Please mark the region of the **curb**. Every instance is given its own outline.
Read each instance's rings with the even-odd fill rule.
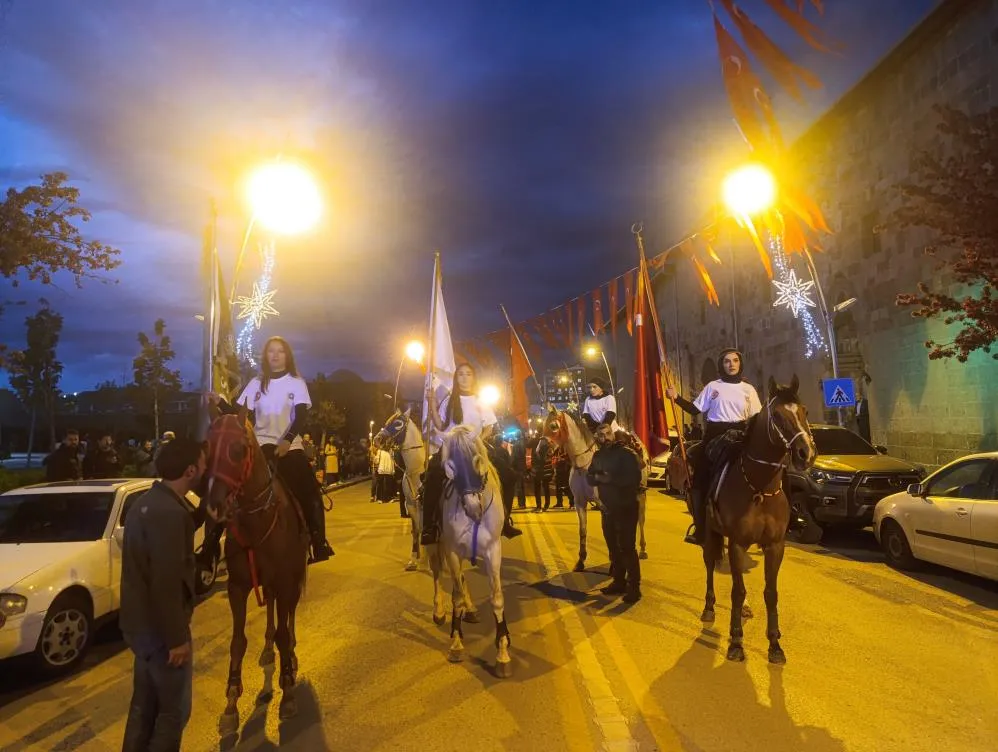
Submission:
[[[324,494],[329,494],[341,490],[366,482],[370,482],[372,476],[368,475],[352,479],[348,481],[325,487],[322,490]]]

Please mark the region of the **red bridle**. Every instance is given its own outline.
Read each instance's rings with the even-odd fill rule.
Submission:
[[[252,473],[253,467],[253,454],[250,450],[246,428],[237,415],[221,415],[212,423],[208,436],[210,465],[209,476],[212,480],[222,480],[228,487],[226,502],[228,506],[239,494]],[[242,457],[238,457],[238,449],[242,449]]]

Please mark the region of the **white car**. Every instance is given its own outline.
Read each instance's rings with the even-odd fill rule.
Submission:
[[[649,463],[648,482],[650,486],[655,486],[664,485],[667,491],[671,488],[669,476],[669,461],[672,454],[672,450],[666,450],[653,458]]]
[[[906,491],[883,498],[875,508],[873,525],[875,534],[889,562],[900,569],[914,567],[919,559],[998,581],[998,451],[964,457],[941,468],[920,483],[910,485]]]
[[[120,607],[121,544],[123,539],[123,510],[152,485],[153,479],[103,480],[49,483],[19,488],[0,495],[0,659],[34,652],[38,667],[45,673],[58,673],[70,670],[82,660],[98,623],[116,614]],[[218,563],[210,572],[199,571],[198,591],[204,592],[213,585]],[[198,504],[198,497],[189,493],[192,509]],[[203,540],[203,528],[197,532],[196,546]]]

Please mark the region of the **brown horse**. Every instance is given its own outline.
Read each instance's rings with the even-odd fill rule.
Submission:
[[[209,514],[226,523],[225,556],[228,568],[228,598],[233,621],[226,707],[219,721],[219,733],[223,736],[235,734],[239,727],[238,700],[242,693],[241,669],[247,645],[245,630],[248,594],[253,591],[260,606],[267,605],[267,626],[264,646],[259,663],[263,666],[273,665],[275,641],[280,654],[279,685],[282,691],[278,716],[283,720],[294,716],[298,710],[292,691],[296,681],[298,663],[295,654],[295,612],[305,586],[308,549],[308,532],[301,513],[284,484],[273,475],[265,456],[244,416],[222,415],[213,421],[208,435],[210,488],[207,501]]]
[[[713,583],[715,563],[721,558],[726,537],[732,578],[730,640],[727,656],[729,660],[744,661],[742,618],[746,592],[742,565],[747,559],[746,550],[755,543],[764,551],[765,590],[764,598],[767,609],[767,635],[769,639],[769,662],[781,664],[787,661],[779,642],[780,634],[777,606],[778,596],[777,581],[785,550],[785,537],[791,509],[782,484],[785,464],[788,459],[797,469],[804,470],[813,465],[817,452],[807,419],[807,412],[798,395],[799,381],[795,374],[789,386],[778,385],[771,377],[769,384],[769,399],[762,411],[749,422],[745,443],[738,455],[721,464],[718,470],[717,490],[708,504],[708,521],[703,552],[707,572],[705,605],[701,621],[710,624],[714,622],[715,597]]]

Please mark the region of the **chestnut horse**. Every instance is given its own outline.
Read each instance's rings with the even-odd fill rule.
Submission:
[[[293,690],[296,681],[298,662],[295,653],[295,612],[305,586],[309,539],[304,519],[287,488],[273,473],[252,429],[242,416],[229,414],[214,418],[209,431],[209,474],[208,511],[215,519],[226,523],[225,556],[228,568],[227,594],[233,621],[228,682],[226,692],[227,705],[219,721],[219,732],[223,737],[236,733],[239,726],[238,700],[242,693],[241,669],[247,645],[245,633],[248,595],[253,591],[260,606],[267,605],[267,626],[264,646],[259,663],[263,666],[273,665],[275,641],[280,654],[279,685],[282,691],[278,717],[284,721],[298,712]]]
[[[745,441],[738,455],[723,460],[718,468],[715,493],[710,494],[708,505],[708,521],[703,549],[703,557],[707,572],[705,606],[700,620],[708,625],[714,622],[715,597],[713,585],[714,566],[722,555],[725,537],[728,542],[729,563],[732,577],[730,639],[727,655],[728,660],[744,661],[742,620],[746,592],[743,570],[747,549],[755,543],[764,551],[765,590],[764,597],[767,610],[767,636],[769,640],[769,662],[779,664],[786,663],[786,656],[780,644],[777,579],[784,555],[790,508],[782,483],[787,458],[799,470],[804,471],[814,463],[817,452],[807,419],[807,412],[798,395],[799,381],[795,374],[789,386],[779,385],[770,377],[769,399],[762,411],[749,421]]]

